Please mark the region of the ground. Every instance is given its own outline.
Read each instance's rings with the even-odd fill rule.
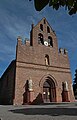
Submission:
[[[59,104],[53,104],[37,105],[30,105],[14,106],[2,106],[1,104],[0,109],[0,116],[1,120],[77,120],[77,102],[73,103],[69,103]]]

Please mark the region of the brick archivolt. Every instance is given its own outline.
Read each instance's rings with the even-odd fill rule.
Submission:
[[[56,80],[52,75],[49,74],[45,75],[41,78],[41,79],[39,83],[39,85],[42,89],[44,83],[48,78],[51,83],[53,81],[55,83],[55,87],[57,87],[57,85],[58,85]]]

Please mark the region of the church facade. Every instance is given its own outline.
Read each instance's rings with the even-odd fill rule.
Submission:
[[[55,102],[73,102],[74,100],[74,96],[72,86],[72,80],[71,76],[69,60],[67,51],[68,50],[60,48],[58,51],[58,43],[57,38],[55,33],[47,21],[46,18],[44,18],[36,25],[32,24],[32,26],[30,34],[30,41],[26,40],[24,44],[22,42],[22,38],[20,37],[17,38],[16,55],[16,59],[11,62],[11,63],[2,76],[0,82],[0,104],[12,104],[16,105],[27,104],[37,104]]]

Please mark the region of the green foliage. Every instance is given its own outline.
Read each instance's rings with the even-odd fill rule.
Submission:
[[[34,0],[36,10],[39,11],[40,11],[48,4],[49,0]]]
[[[49,4],[50,8],[51,6],[52,8],[57,10],[61,7],[65,7],[65,9],[67,9],[69,14],[72,15],[72,14],[76,14],[77,10],[77,0],[34,0],[35,8],[37,11],[41,11],[45,6]],[[30,1],[32,0],[28,0]]]
[[[75,71],[75,76],[74,80],[73,85],[74,94],[77,95],[77,68]]]
[[[76,68],[75,73],[74,84],[77,84],[77,70]]]

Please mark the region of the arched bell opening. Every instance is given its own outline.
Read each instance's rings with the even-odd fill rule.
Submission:
[[[38,35],[38,43],[44,45],[44,39],[42,34],[40,32]]]

